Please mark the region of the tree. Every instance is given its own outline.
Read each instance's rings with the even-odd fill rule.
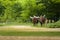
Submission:
[[[45,4],[43,5],[47,8],[43,9],[44,10],[43,13],[44,14],[46,15],[48,19],[54,19],[55,21],[59,20],[60,16],[60,10],[59,12],[60,8],[60,1],[58,0],[38,0],[37,4],[38,2],[38,6],[40,3]]]
[[[13,17],[14,18],[16,19],[19,18],[21,13],[22,13],[22,7],[20,3],[16,3],[11,7],[12,9],[13,15],[12,13]]]

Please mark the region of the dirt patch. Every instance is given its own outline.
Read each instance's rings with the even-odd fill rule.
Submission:
[[[42,28],[29,26],[20,25],[16,25],[14,26],[8,26],[0,27],[0,30],[14,30],[25,31],[60,31],[60,28]]]
[[[0,36],[0,40],[60,40],[60,37],[50,37],[44,36],[46,37],[42,37],[38,36],[40,37],[35,36],[37,37],[33,36]]]

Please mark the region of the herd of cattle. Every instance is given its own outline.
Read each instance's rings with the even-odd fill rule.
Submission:
[[[32,20],[33,25],[39,24],[38,23],[38,21],[41,25],[42,26],[45,22],[46,24],[50,22],[50,20],[48,20],[45,16],[44,14],[42,17],[42,15],[39,17],[36,16],[30,17]],[[54,20],[51,21],[54,22]]]

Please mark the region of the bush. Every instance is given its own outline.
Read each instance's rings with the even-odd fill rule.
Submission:
[[[0,27],[5,25],[5,23],[0,23]]]
[[[49,28],[60,28],[60,20],[55,23],[52,23],[48,24]]]

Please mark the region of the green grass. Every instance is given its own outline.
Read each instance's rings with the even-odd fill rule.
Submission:
[[[45,31],[45,32],[39,31],[37,32],[36,30],[35,32],[29,31],[29,32],[26,32],[27,31],[5,30],[5,29],[0,30],[0,36],[60,36],[60,32],[56,32],[54,31],[54,32],[52,32],[50,31],[50,32],[47,31],[47,32]],[[28,25],[33,25],[31,23],[28,23]],[[23,25],[23,23],[20,23],[19,25]],[[27,25],[27,23],[24,23],[24,25]],[[13,25],[13,24],[8,24],[8,25]],[[4,26],[7,25],[7,24],[4,24]],[[15,24],[14,24],[15,25]],[[16,24],[17,25],[17,24]],[[40,24],[39,24],[40,25]]]
[[[0,27],[5,26],[17,25],[32,25],[32,23],[26,23],[20,22],[22,23],[14,22],[9,22],[7,23],[0,23]]]
[[[47,26],[47,27],[52,28],[60,28],[60,20],[54,23],[49,23]]]
[[[30,32],[22,31],[11,31],[13,30],[9,31],[10,30],[6,31],[7,30],[3,31],[5,30],[0,30],[0,35],[3,36],[60,36],[60,32],[44,32],[40,31],[38,32],[34,32],[28,31]]]

